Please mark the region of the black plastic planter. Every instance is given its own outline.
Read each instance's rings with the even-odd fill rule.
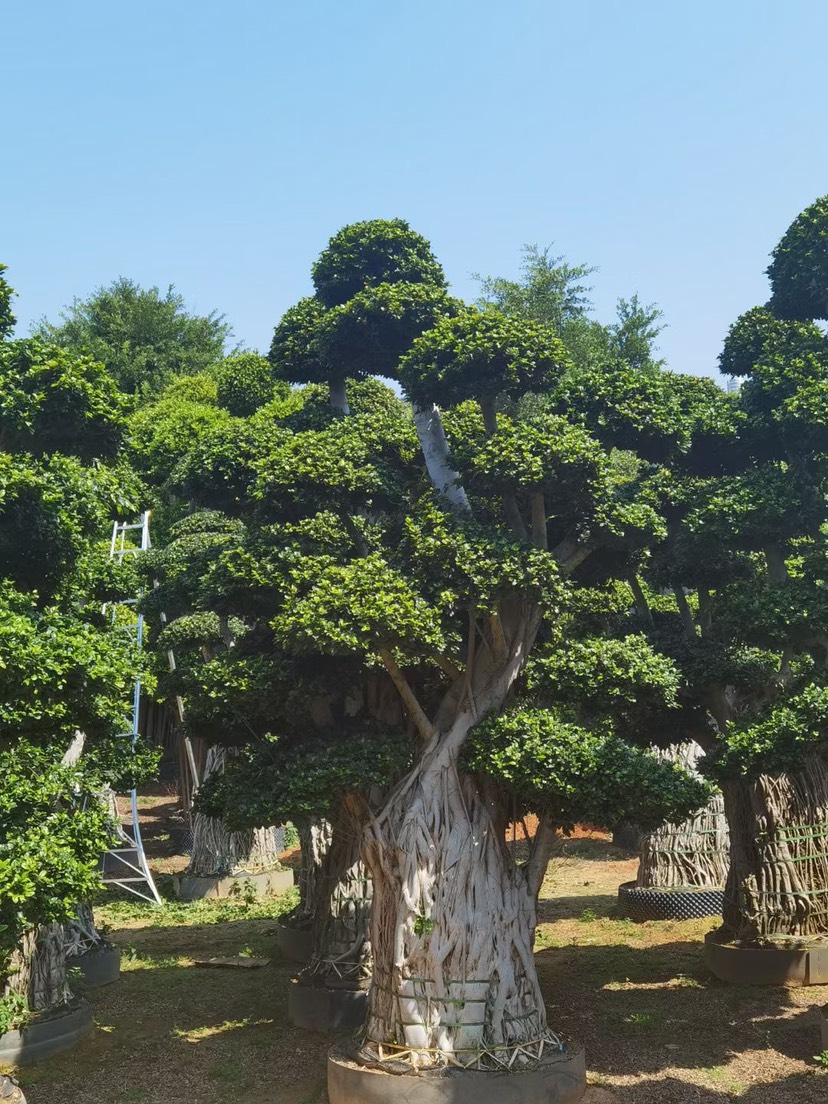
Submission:
[[[622,915],[639,922],[654,920],[677,920],[700,919],[712,916],[721,916],[724,903],[724,890],[689,887],[679,888],[638,888],[634,882],[627,882],[618,887],[618,908]]]
[[[91,1006],[83,1000],[48,1015],[34,1020],[20,1030],[11,1030],[0,1036],[0,1063],[11,1065],[21,1065],[32,1064],[76,1045],[81,1039],[93,1030],[93,1018]]]

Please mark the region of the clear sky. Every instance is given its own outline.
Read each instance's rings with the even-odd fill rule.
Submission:
[[[634,293],[663,307],[669,326],[660,344],[675,370],[714,375],[722,337],[739,312],[767,299],[766,256],[795,214],[828,188],[828,3],[824,0],[510,0],[140,0],[0,0],[0,72],[3,123],[0,144],[0,259],[9,265],[22,334],[42,314],[54,319],[63,305],[122,274],[146,285],[174,283],[193,310],[225,312],[239,340],[265,350],[280,312],[309,290],[309,266],[332,233],[350,220],[401,216],[431,240],[457,295],[474,296],[472,273],[515,275],[522,243],[551,244],[571,261],[594,264],[596,317],[609,322],[618,296]]]

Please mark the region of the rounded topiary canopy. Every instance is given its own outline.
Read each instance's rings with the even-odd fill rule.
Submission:
[[[400,377],[409,398],[418,406],[433,402],[448,406],[456,405],[471,397],[482,401],[493,400],[502,393],[516,398],[523,394],[547,389],[557,381],[568,362],[565,348],[549,327],[518,318],[508,318],[494,311],[480,311],[470,308],[453,317],[443,319],[418,339],[400,363]]]
[[[326,313],[324,306],[315,297],[306,297],[287,310],[276,327],[268,355],[268,359],[277,375],[288,382],[297,383],[325,383],[330,381],[330,367],[326,361],[320,357],[316,342],[320,325]]]
[[[343,228],[334,236],[313,266],[313,280],[318,300],[327,307],[342,305],[367,286],[399,282],[432,284],[443,289],[446,285],[445,276],[426,239],[410,229],[408,223],[402,219],[384,220],[380,219],[354,223]]]
[[[769,306],[778,317],[787,319],[808,320],[828,318],[828,196],[823,196],[813,203],[794,220],[773,252],[771,264],[767,270],[773,293]]]
[[[288,389],[284,382],[275,380],[273,367],[268,359],[254,352],[242,352],[226,357],[215,369],[218,405],[236,417],[247,417],[274,398],[277,387],[281,389],[282,394],[286,394]]]
[[[353,380],[375,375],[393,378],[397,375],[399,358],[408,350],[415,339],[441,318],[458,311],[460,303],[446,295],[443,288],[434,284],[399,282],[367,287],[344,304],[331,310],[321,319],[314,348],[320,357],[329,367],[330,376],[340,375]]]

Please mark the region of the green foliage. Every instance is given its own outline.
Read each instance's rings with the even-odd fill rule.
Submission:
[[[778,698],[762,718],[746,719],[731,726],[714,752],[706,757],[700,766],[708,777],[721,780],[736,776],[753,778],[760,773],[779,773],[796,769],[804,755],[825,745],[828,728],[828,687],[817,684],[811,684]]]
[[[659,761],[655,756],[612,735],[571,723],[553,710],[515,708],[484,722],[475,729],[465,757],[468,768],[508,788],[523,809],[545,814],[557,825],[568,830],[580,821],[601,824],[636,823],[651,829],[667,820],[678,823],[704,804],[710,795],[707,787],[674,764]]]
[[[11,309],[11,302],[15,294],[14,290],[3,277],[3,273],[8,269],[6,265],[0,264],[0,342],[8,336],[16,325],[16,320]]]
[[[240,352],[225,358],[213,371],[217,384],[217,402],[221,408],[238,417],[248,416],[276,397],[284,399],[289,391],[284,382],[276,380],[273,369],[268,359],[254,352]]]
[[[81,357],[33,339],[0,344],[0,448],[7,450],[24,450],[37,454],[56,452],[80,456],[86,459],[111,457],[119,448],[124,422],[124,402],[103,366],[88,357]]]
[[[501,394],[516,398],[528,392],[539,392],[550,388],[559,378],[567,363],[565,348],[549,327],[521,319],[505,317],[494,312],[467,309],[458,315],[441,320],[430,330],[417,339],[400,364],[400,377],[409,399],[421,406],[436,402],[449,406],[456,405],[470,398],[493,401]]]
[[[44,922],[66,920],[73,914],[77,900],[88,899],[100,884],[97,868],[100,852],[111,845],[111,826],[106,813],[91,791],[83,772],[61,766],[59,749],[52,750],[20,739],[11,746],[0,739],[0,767],[5,782],[0,797],[0,951],[0,977],[8,954],[14,949],[22,932]]]
[[[224,773],[208,779],[198,795],[198,809],[208,815],[223,818],[234,829],[262,827],[292,819],[303,822],[331,814],[344,795],[358,793],[367,796],[373,787],[387,788],[390,782],[404,773],[411,763],[411,746],[397,733],[374,726],[354,731],[346,728],[335,734],[328,732],[302,744],[278,739],[251,746],[229,760]]]
[[[10,957],[27,931],[49,921],[63,922],[99,887],[99,854],[111,844],[112,826],[98,796],[102,788],[154,770],[158,756],[145,750],[134,756],[126,733],[131,727],[130,696],[139,661],[127,630],[134,622],[133,612],[102,615],[102,603],[122,599],[127,584],[134,595],[132,571],[108,561],[105,542],[113,519],[135,511],[141,486],[118,456],[124,425],[125,401],[103,366],[89,357],[34,340],[0,343],[0,775],[0,991],[4,990]],[[77,767],[63,766],[62,757],[81,735],[84,747]],[[0,1023],[20,1018],[21,1008],[4,999],[0,1012]]]
[[[767,272],[771,282],[772,296],[769,306],[779,318],[805,320],[828,318],[828,196],[823,196],[815,201],[795,219],[773,251],[772,260]]]
[[[326,307],[334,307],[345,303],[365,288],[388,283],[423,283],[445,288],[445,276],[426,239],[410,229],[408,223],[401,219],[388,220],[374,220],[350,224],[333,236],[311,270],[318,300]]]
[[[85,299],[76,298],[57,324],[42,321],[37,330],[37,337],[74,352],[86,354],[105,365],[122,390],[131,393],[158,392],[176,376],[197,375],[221,359],[231,332],[229,324],[214,311],[203,317],[186,311],[184,298],[170,285],[163,295],[156,286],[145,290],[132,280],[120,277],[107,287],[100,287]]]

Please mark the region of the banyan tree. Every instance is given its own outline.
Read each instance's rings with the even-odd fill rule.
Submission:
[[[288,311],[277,327],[270,355],[276,373],[299,388],[234,421],[211,426],[175,464],[175,493],[195,510],[218,511],[238,525],[233,537],[214,547],[198,584],[198,609],[239,625],[232,648],[188,675],[190,701],[221,685],[222,731],[235,730],[239,743],[294,749],[322,771],[333,747],[354,748],[377,739],[397,766],[385,777],[339,785],[372,883],[370,939],[372,971],[364,1040],[354,1065],[333,1064],[329,1090],[334,1103],[344,1098],[342,1079],[367,1068],[414,1077],[451,1066],[474,1077],[490,1070],[531,1070],[530,1081],[554,1081],[566,1101],[583,1092],[583,1057],[548,1025],[532,956],[537,899],[556,832],[587,810],[636,818],[651,826],[669,816],[685,816],[707,798],[704,786],[618,737],[611,716],[556,699],[543,676],[584,628],[589,610],[613,606],[616,585],[663,531],[663,520],[641,491],[650,472],[636,457],[606,446],[570,413],[565,386],[571,370],[557,335],[547,327],[468,307],[446,295],[444,276],[426,241],[397,220],[356,224],[336,234],[313,268],[315,294]],[[540,825],[527,866],[517,866],[505,843],[505,823],[517,807],[539,811]],[[672,668],[635,638],[633,664],[649,672],[652,694],[664,702],[673,699]],[[400,379],[402,398],[367,376]],[[181,526],[203,525],[197,512]]]

